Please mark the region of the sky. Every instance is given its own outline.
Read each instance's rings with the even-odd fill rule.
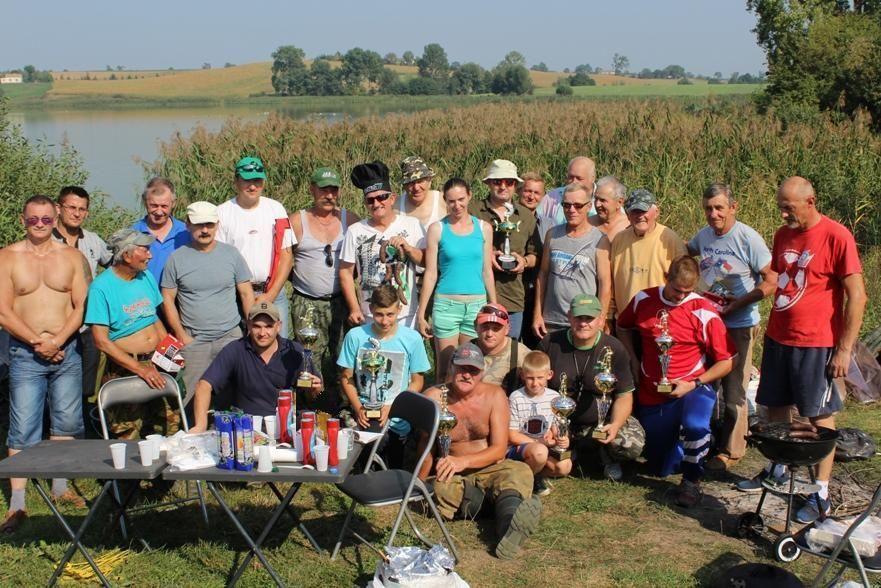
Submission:
[[[605,1],[445,0],[429,2],[389,0],[345,0],[318,2],[271,0],[240,1],[219,0],[81,1],[15,0],[4,3],[0,40],[0,71],[32,64],[42,70],[103,69],[107,65],[136,69],[197,68],[207,61],[215,67],[269,60],[277,46],[291,44],[302,48],[308,57],[360,47],[381,53],[411,51],[418,57],[429,42],[443,45],[450,61],[473,62],[492,68],[512,49],[521,52],[530,66],[543,61],[553,71],[586,63],[609,70],[615,52],[629,57],[631,71],[677,64],[696,74],[762,72],[765,59],[754,37],[755,16],[746,10],[744,0],[655,0]]]

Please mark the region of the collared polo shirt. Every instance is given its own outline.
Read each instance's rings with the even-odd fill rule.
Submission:
[[[518,203],[513,203],[514,211],[510,220],[515,223],[520,222],[519,228],[510,235],[510,252],[524,256],[532,254],[536,256],[536,262],[540,262],[542,246],[535,216],[530,210]],[[494,271],[496,293],[498,300],[510,312],[523,312],[525,301],[525,292],[523,280],[523,274],[515,274],[503,271]],[[501,222],[502,218],[491,208],[489,198],[480,201],[472,200],[469,206],[469,213],[493,225],[493,221]],[[493,236],[493,246],[495,250],[503,250],[505,235],[495,230]]]
[[[252,344],[250,339],[248,335],[225,346],[210,365],[201,378],[209,383],[218,397],[215,406],[221,410],[234,406],[248,414],[266,416],[275,414],[279,389],[295,389],[297,375],[303,368],[303,348],[299,343],[282,337],[278,337],[278,348],[268,363],[264,362]]]
[[[176,219],[172,218],[172,228],[163,240],[156,239],[149,247],[152,257],[148,263],[147,268],[154,277],[157,284],[161,282],[161,278],[162,272],[167,261],[171,254],[177,249],[191,242],[191,236],[187,229],[186,224]],[[150,231],[145,219],[141,219],[132,225],[132,229],[148,234],[152,234]]]
[[[112,260],[112,253],[104,240],[95,233],[84,229],[80,229],[80,233],[77,237],[76,242],[74,246],[84,255],[88,262],[91,270],[91,276],[94,280],[97,272],[97,266],[108,267]],[[53,228],[52,236],[55,241],[66,243],[66,241],[59,231]]]

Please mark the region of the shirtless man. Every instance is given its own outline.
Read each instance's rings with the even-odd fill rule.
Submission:
[[[82,322],[90,269],[83,255],[75,249],[51,239],[57,213],[54,200],[37,194],[26,201],[21,216],[27,238],[0,250],[0,326],[10,334],[10,423],[7,444],[10,457],[42,440],[43,411],[47,397],[50,404],[50,439],[70,439],[83,434],[81,379],[81,358],[77,334]],[[25,496],[26,478],[12,478],[9,511],[0,531],[12,534],[26,517]],[[83,506],[85,501],[67,488],[66,479],[54,479],[51,490],[56,501]]]
[[[594,195],[594,204],[596,215],[589,218],[590,222],[606,235],[610,243],[614,240],[615,236],[630,225],[628,218],[623,208],[627,193],[626,186],[614,176],[605,176],[597,180]]]
[[[452,359],[452,381],[448,382],[447,407],[459,420],[451,432],[450,455],[436,460],[429,454],[419,474],[425,480],[434,469],[435,477],[434,488],[438,509],[445,518],[476,518],[487,495],[493,501],[498,542],[494,552],[500,559],[511,559],[516,555],[524,541],[538,528],[541,510],[541,500],[532,495],[533,481],[532,471],[526,463],[505,459],[510,414],[506,397],[501,387],[481,382],[484,362],[480,349],[472,343],[464,343],[455,352]],[[434,387],[424,393],[440,404],[442,393],[439,387]],[[420,440],[420,453],[424,448],[425,438]]]
[[[154,350],[167,333],[155,310],[163,301],[157,283],[146,267],[152,256],[150,247],[154,240],[154,236],[132,229],[121,229],[110,236],[108,243],[113,253],[112,267],[96,278],[89,289],[89,302],[85,318],[85,323],[91,325],[96,346],[102,353],[98,369],[98,379],[102,385],[112,379],[136,374],[152,388],[161,389],[165,384],[164,379],[151,361]],[[117,438],[136,439],[146,421],[170,435],[177,431],[177,418],[163,398],[144,405],[125,405],[109,410],[110,430]]]

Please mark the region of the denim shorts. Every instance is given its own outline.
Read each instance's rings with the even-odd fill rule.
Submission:
[[[440,338],[451,338],[462,335],[472,338],[477,336],[474,323],[478,312],[486,303],[486,296],[467,301],[462,301],[436,295],[434,300],[432,314],[432,327],[434,336]]]
[[[81,437],[84,432],[82,409],[82,366],[79,341],[76,337],[63,346],[64,358],[60,363],[51,363],[39,357],[31,347],[11,337],[9,350],[10,358],[10,421],[7,445],[10,449],[20,450],[34,445],[42,441],[44,408],[48,397],[50,418],[50,436],[62,436]]]

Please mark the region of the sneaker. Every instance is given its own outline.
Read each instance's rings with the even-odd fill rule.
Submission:
[[[812,523],[820,518],[821,511],[825,517],[831,513],[831,500],[821,498],[818,494],[814,493],[809,496],[804,506],[797,511],[794,518],[798,523]]]
[[[15,511],[9,511],[5,520],[0,527],[0,533],[5,534],[14,534],[22,523],[28,518],[26,511],[22,510],[17,510]]]
[[[771,476],[770,473],[763,469],[759,474],[748,480],[744,480],[735,484],[735,488],[741,492],[750,493],[756,493],[762,491],[763,487],[763,483],[773,486],[783,486],[788,485],[789,479],[789,472],[784,473],[782,476]]]
[[[623,472],[622,468],[620,464],[615,462],[604,465],[604,476],[608,479],[615,482],[620,482],[623,478]]]
[[[52,495],[52,501],[58,506],[68,506],[74,508],[81,509],[86,507],[86,500],[71,489],[69,489],[60,495]]]
[[[699,483],[689,481],[683,478],[676,492],[675,500],[677,505],[686,508],[690,508],[699,504],[702,498],[702,494]]]
[[[543,476],[536,476],[534,480],[533,495],[544,496],[548,495],[551,491],[552,486],[548,480]]]

